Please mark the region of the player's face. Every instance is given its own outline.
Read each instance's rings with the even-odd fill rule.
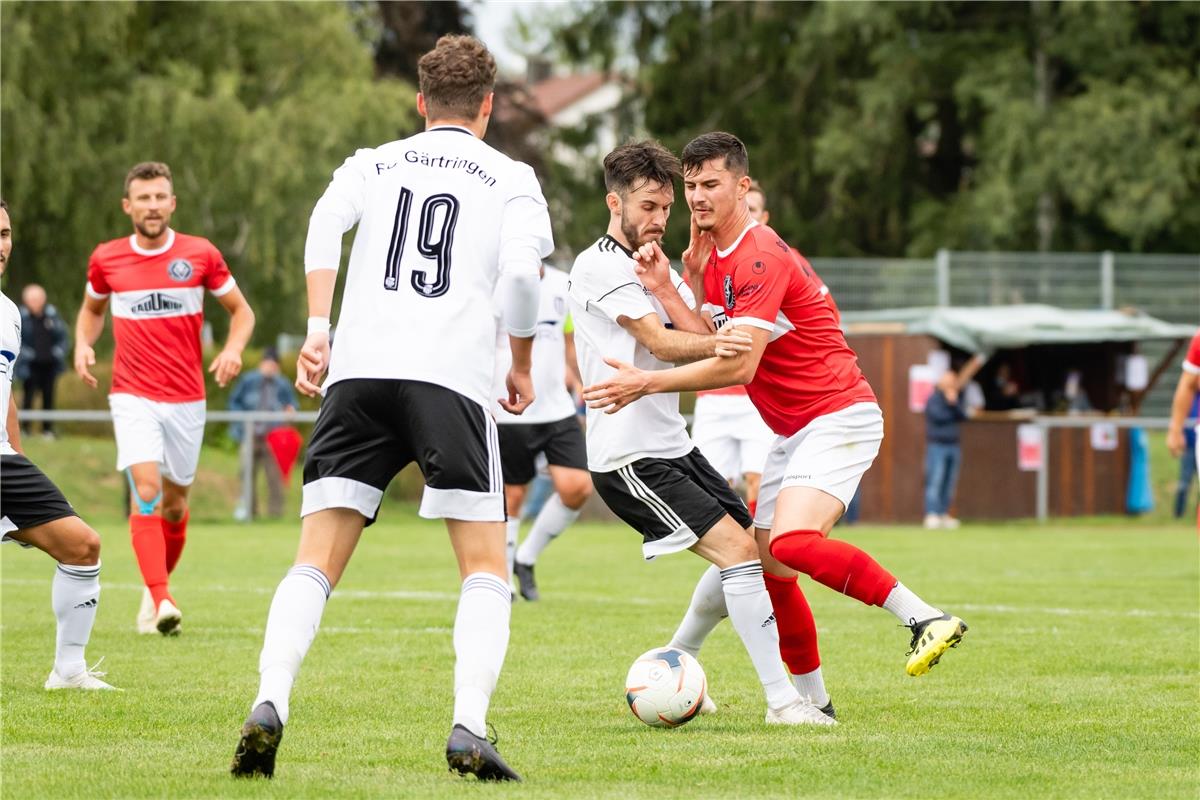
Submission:
[[[737,210],[745,195],[743,183],[749,184],[748,177],[736,175],[725,167],[725,158],[713,158],[684,176],[685,198],[692,213],[692,218],[701,231],[709,231],[728,220]]]
[[[749,212],[752,219],[757,222],[764,225],[768,224],[769,217],[769,213],[765,208],[765,199],[762,193],[755,191],[751,191],[746,194],[746,201]]]
[[[629,192],[621,203],[621,231],[633,249],[652,241],[662,241],[674,198],[673,186],[669,184],[665,185],[653,182],[648,182]]]
[[[149,179],[136,179],[131,182],[127,196],[123,200],[123,209],[130,217],[137,232],[148,239],[154,239],[164,234],[177,204],[170,181],[165,176]]]
[[[12,235],[10,218],[6,209],[0,208],[0,275],[3,275],[12,249]]]

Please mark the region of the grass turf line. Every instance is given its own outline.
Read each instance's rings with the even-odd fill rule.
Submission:
[[[547,550],[537,569],[544,601],[514,607],[512,643],[492,708],[501,752],[527,780],[519,786],[470,787],[446,772],[442,751],[450,724],[456,571],[443,529],[393,507],[368,531],[328,609],[298,681],[274,781],[235,782],[226,774],[239,728],[255,692],[257,657],[271,592],[292,561],[298,525],[194,524],[173,588],[186,617],[179,639],[136,636],[133,626],[141,585],[121,520],[94,522],[104,537],[101,605],[88,659],[102,657],[119,694],[46,693],[40,688],[52,663],[54,628],[49,603],[52,562],[42,554],[5,546],[2,554],[2,777],[5,796],[29,798],[180,797],[463,797],[465,792],[515,798],[906,797],[1195,797],[1200,784],[1197,537],[1187,529],[970,526],[956,532],[920,532],[913,529],[838,529],[932,602],[963,613],[972,630],[930,675],[915,680],[902,674],[909,634],[891,616],[804,581],[820,630],[825,675],[843,724],[831,730],[783,730],[763,725],[763,699],[748,660],[728,623],[718,628],[700,656],[721,711],[673,731],[650,729],[635,721],[622,700],[623,673],[636,655],[669,639],[704,564],[688,554],[641,564],[636,536],[620,525],[576,525]]]

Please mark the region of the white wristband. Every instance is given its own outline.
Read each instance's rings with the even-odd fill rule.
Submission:
[[[309,317],[307,321],[307,333],[310,335],[314,333],[328,333],[330,329],[330,321],[328,317]]]

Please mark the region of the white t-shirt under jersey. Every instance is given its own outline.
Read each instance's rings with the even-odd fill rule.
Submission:
[[[493,313],[493,296],[501,270],[514,267],[514,253],[521,253],[522,265],[534,272],[553,248],[551,227],[545,200],[533,170],[485,144],[464,127],[442,126],[375,148],[359,150],[339,167],[313,213],[306,245],[306,271],[338,266],[341,234],[357,223],[342,302],[337,318],[327,386],[351,378],[409,379],[441,385],[489,407],[498,321]]]
[[[575,404],[566,386],[566,373],[565,324],[568,318],[567,295],[569,282],[566,274],[560,270],[547,267],[541,280],[537,321],[532,353],[532,377],[534,386],[535,400],[520,416],[511,415],[496,402],[500,397],[507,397],[506,377],[511,365],[511,350],[507,332],[500,327],[496,342],[496,368],[492,390],[492,410],[497,424],[532,424],[553,422],[574,416]]]
[[[21,350],[21,318],[17,306],[6,296],[0,293],[0,414],[3,418],[0,422],[0,453],[12,455],[16,452],[10,444],[7,428],[8,414],[12,393],[12,385],[16,360]]]
[[[639,282],[631,254],[608,234],[578,256],[570,273],[569,305],[574,322],[577,355],[585,387],[600,383],[616,371],[603,361],[609,357],[645,370],[657,370],[675,366],[659,360],[616,322],[621,315],[636,320],[654,313],[667,325],[670,319],[662,306]],[[588,408],[586,438],[590,470],[608,473],[642,458],[679,458],[694,449],[679,409],[678,393],[646,395],[613,414]],[[679,276],[675,279],[682,298],[694,308],[694,296]]]

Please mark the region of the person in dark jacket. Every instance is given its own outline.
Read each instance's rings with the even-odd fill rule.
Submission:
[[[291,383],[281,375],[277,352],[272,348],[266,348],[257,369],[243,375],[238,381],[231,394],[228,405],[231,410],[254,411],[295,411],[297,400]],[[282,475],[278,464],[266,441],[267,433],[285,423],[279,422],[253,423],[254,449],[253,457],[255,472],[261,467],[265,472],[268,494],[268,517],[280,517],[283,512],[284,496]],[[250,518],[257,516],[257,474],[252,481],[254,487],[250,500],[250,508],[240,510]],[[240,443],[245,434],[243,423],[233,423],[230,428],[231,437]]]
[[[22,305],[20,309],[22,329],[21,350],[15,377],[23,382],[22,408],[27,411],[33,408],[35,395],[41,394],[42,410],[53,410],[57,377],[64,370],[68,328],[55,307],[47,302],[47,295],[43,287],[37,284],[27,284],[22,293]],[[53,423],[45,420],[42,424],[43,436],[53,437]],[[29,422],[22,424],[23,432],[29,433]]]
[[[932,394],[926,404],[925,514],[924,525],[926,529],[957,528],[960,522],[949,514],[952,505],[961,463],[960,424],[968,416],[964,406],[962,391],[986,361],[984,356],[976,355],[958,372],[948,370],[941,375]]]

